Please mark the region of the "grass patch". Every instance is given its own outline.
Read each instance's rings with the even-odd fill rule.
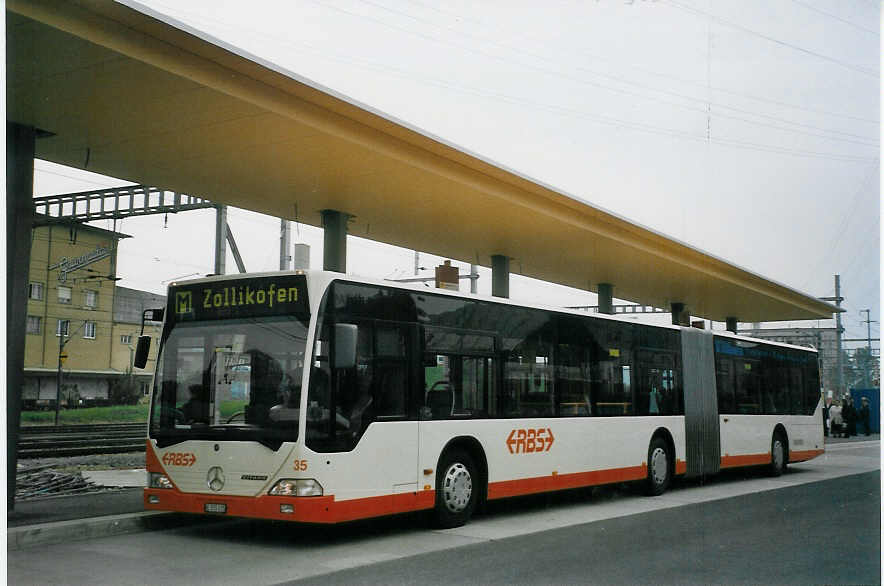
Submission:
[[[66,425],[112,423],[147,423],[149,410],[149,404],[141,405],[127,405],[83,408],[77,409],[62,409],[59,414],[59,424]],[[55,415],[54,411],[21,411],[21,425],[26,426],[53,425],[55,421]]]

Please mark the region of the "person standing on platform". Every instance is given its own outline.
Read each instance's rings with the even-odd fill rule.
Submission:
[[[859,411],[859,418],[863,426],[866,437],[870,435],[870,414],[869,399],[866,397],[862,397],[861,402],[861,407]]]
[[[843,402],[842,415],[846,428],[846,437],[856,436],[856,418],[857,414],[853,402],[851,395],[846,395]]]

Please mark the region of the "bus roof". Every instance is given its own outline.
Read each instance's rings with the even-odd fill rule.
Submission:
[[[637,324],[651,327],[675,330],[687,329],[687,327],[670,324],[653,323],[616,314],[589,313],[581,310],[478,294],[473,294],[438,288],[430,288],[413,283],[407,283],[319,270],[295,271],[280,271],[214,276],[170,283],[169,287],[185,284],[233,281],[263,277],[303,274],[307,276],[312,307],[319,307],[319,291],[314,291],[318,287],[321,292],[334,281],[339,281],[380,286],[415,292],[421,294],[438,295],[510,305],[617,322]],[[753,338],[723,330],[710,330],[711,334],[749,343],[788,348],[814,352],[818,351],[814,347],[799,346],[781,342]]]

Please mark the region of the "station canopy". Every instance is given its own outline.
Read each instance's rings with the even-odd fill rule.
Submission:
[[[321,225],[321,210],[332,209],[350,214],[349,234],[490,267],[492,254],[509,256],[518,274],[593,291],[601,283],[614,284],[614,297],[668,309],[672,302],[684,303],[690,314],[720,321],[733,316],[744,322],[829,318],[835,307],[597,208],[466,151],[264,61],[142,8],[99,0],[56,2],[45,0],[7,0],[7,120],[37,128],[36,154],[38,158],[312,225]]]

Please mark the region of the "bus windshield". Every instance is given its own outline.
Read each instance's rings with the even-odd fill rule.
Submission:
[[[151,411],[150,434],[159,444],[168,445],[192,439],[258,441],[275,450],[284,442],[297,440],[301,386],[307,330],[307,316],[279,316],[205,321],[181,322],[171,326],[160,350]]]

